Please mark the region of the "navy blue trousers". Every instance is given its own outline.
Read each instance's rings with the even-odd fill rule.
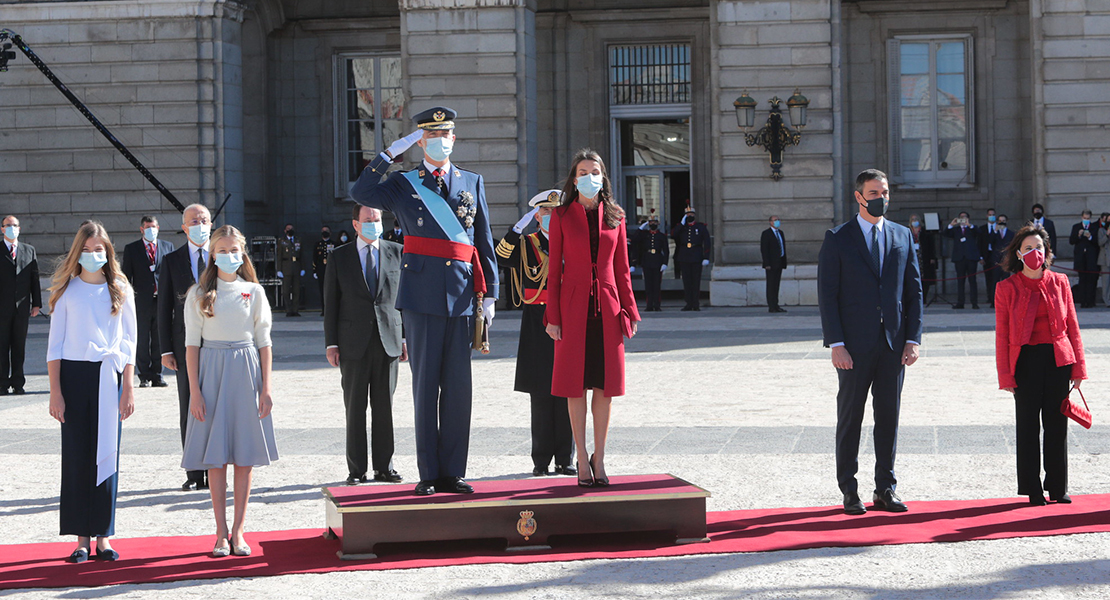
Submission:
[[[856,476],[862,424],[868,391],[873,395],[875,466],[876,492],[896,488],[894,471],[900,404],[905,368],[901,363],[902,348],[890,349],[881,330],[880,336],[870,348],[852,353],[853,370],[838,370],[839,390],[837,398],[836,463],[838,483],[842,493],[858,493]]]
[[[98,401],[100,362],[62,360],[60,364],[61,391],[65,404],[64,421],[61,425],[61,461],[60,534],[93,537],[105,537],[114,535],[114,519],[117,494],[118,471],[100,484],[96,486],[96,452],[98,433]]]
[[[465,477],[468,452],[472,402],[471,348],[473,333],[473,316],[455,317],[443,317],[404,310],[403,316],[410,366],[412,371],[415,420],[415,437],[420,480],[427,481],[450,477]]]

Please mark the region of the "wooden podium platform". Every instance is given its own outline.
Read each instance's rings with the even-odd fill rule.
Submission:
[[[476,493],[415,496],[412,484],[324,488],[327,536],[341,539],[342,548],[338,555],[345,560],[375,559],[374,549],[378,543],[489,539],[506,539],[506,551],[549,548],[548,541],[551,536],[637,532],[663,532],[674,535],[676,544],[706,542],[706,490],[671,475],[612,476],[610,487],[579,488],[574,477],[552,477],[497,481],[472,481]]]

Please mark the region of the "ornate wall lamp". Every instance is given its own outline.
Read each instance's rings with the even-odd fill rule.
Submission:
[[[770,113],[766,124],[756,134],[746,133],[754,125],[757,102],[745,91],[734,103],[739,128],[743,129],[747,146],[762,146],[770,154],[770,164],[772,169],[771,178],[776,181],[783,179],[781,171],[783,152],[788,146],[800,144],[802,129],[806,126],[808,101],[797,88],[787,102],[791,122],[798,130],[791,130],[783,121],[780,107],[782,100],[776,96],[770,99]]]

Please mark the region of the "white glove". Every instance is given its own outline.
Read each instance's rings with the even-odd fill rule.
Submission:
[[[517,233],[522,233],[523,229],[533,220],[539,210],[538,206],[524,215],[513,227],[513,231]]]
[[[640,230],[644,230],[648,228],[649,225],[647,221],[646,221],[640,225],[638,229]]]
[[[300,270],[300,275],[302,278],[305,274],[305,270],[301,269],[303,270]],[[705,261],[704,264],[708,264],[708,261]]]
[[[667,266],[668,265],[664,264],[662,265],[661,266],[661,273],[665,272],[667,268]]]
[[[709,261],[708,259],[704,259],[702,262],[702,267],[707,266],[709,265]]]
[[[283,274],[281,271],[277,271],[276,275],[278,279],[283,279]]]
[[[483,298],[482,304],[483,312],[483,317],[488,328],[490,326],[495,315],[495,309],[496,299],[492,298]]]
[[[317,273],[314,273],[313,276],[314,280],[318,280],[318,276]]]
[[[396,157],[402,154],[423,137],[423,130],[417,129],[416,131],[394,142],[386,149],[389,156]]]
[[[630,266],[630,273],[635,273],[636,269],[636,267],[634,266]]]

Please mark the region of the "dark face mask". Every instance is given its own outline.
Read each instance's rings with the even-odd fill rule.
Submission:
[[[294,235],[294,229],[290,228],[285,230],[285,232],[286,236],[293,237]]]
[[[1006,221],[1000,221],[999,223],[998,221],[998,226],[1003,228],[1006,227],[1007,223]]]
[[[867,201],[866,209],[869,214],[874,217],[881,217],[885,214],[887,201],[883,198],[872,199]]]
[[[649,223],[649,229],[653,230],[657,230],[659,225],[657,224],[659,223],[651,222],[653,223]]]
[[[326,240],[330,239],[330,232],[325,231],[321,233],[321,235],[322,239]]]
[[[1035,219],[1039,219],[1043,217],[1043,212],[1037,211],[1036,210],[1033,214],[1033,215]]]

